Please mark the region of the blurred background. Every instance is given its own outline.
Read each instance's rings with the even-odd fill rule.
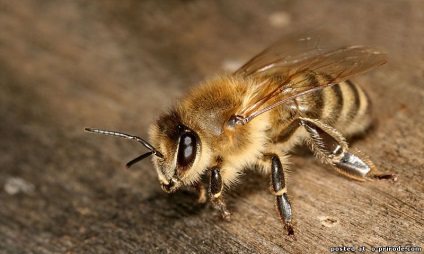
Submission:
[[[391,1],[287,1],[282,0],[250,1],[202,1],[196,0],[162,1],[145,0],[141,1],[88,1],[0,0],[0,253],[212,253],[321,253],[333,246],[386,246],[409,245],[422,247],[423,224],[424,112],[424,2],[419,0]],[[248,173],[227,197],[229,207],[234,213],[230,223],[221,220],[219,213],[209,205],[203,206],[196,204],[196,195],[187,190],[169,196],[161,190],[152,164],[147,160],[135,166],[133,170],[122,170],[126,162],[144,152],[143,147],[130,141],[86,134],[82,129],[89,126],[120,131],[146,137],[149,124],[187,90],[205,77],[231,72],[274,41],[291,32],[305,30],[319,27],[338,39],[353,45],[362,44],[376,47],[388,53],[390,63],[353,80],[362,85],[372,99],[376,123],[368,135],[353,145],[368,154],[379,168],[400,175],[397,183],[360,183],[344,178],[312,158],[294,156],[289,188],[295,214],[297,241],[291,242],[285,238],[285,230],[275,214],[266,176]]]

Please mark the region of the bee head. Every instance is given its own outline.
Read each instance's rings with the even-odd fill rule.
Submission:
[[[155,147],[163,153],[163,157],[153,157],[153,162],[157,171],[158,177],[163,190],[167,192],[173,192],[183,185],[191,185],[199,180],[205,167],[201,167],[203,159],[201,157],[202,144],[200,136],[194,130],[183,124],[175,112],[171,112],[160,117],[156,123],[151,126],[150,131],[150,139]]]
[[[162,189],[168,193],[173,192],[184,185],[192,185],[198,181],[206,169],[206,162],[207,156],[200,156],[202,147],[201,139],[197,133],[182,123],[181,122],[176,112],[171,112],[160,117],[157,122],[152,125],[150,129],[150,136],[151,144],[139,137],[119,132],[90,128],[84,128],[88,132],[116,136],[128,139],[132,139],[137,141],[146,147],[150,151],[139,156],[126,164],[127,168],[140,161],[152,155],[152,160],[155,166]],[[211,150],[205,146],[203,150],[207,151]]]

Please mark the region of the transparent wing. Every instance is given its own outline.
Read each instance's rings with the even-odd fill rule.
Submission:
[[[240,68],[233,74],[246,76],[255,75],[265,71],[276,66],[290,66],[315,56],[325,53],[327,48],[339,48],[334,45],[334,40],[329,40],[329,36],[325,36],[323,31],[314,30],[303,33],[297,33],[286,36],[273,44],[257,55]]]
[[[386,55],[372,48],[359,46],[347,47],[325,53],[323,51],[312,49],[302,58],[288,58],[292,60],[287,61],[287,57],[272,57],[278,55],[273,51],[279,47],[273,46],[256,57],[234,74],[253,78],[258,84],[256,94],[246,107],[240,109],[237,115],[240,116],[244,124],[248,122],[255,117],[273,108],[302,95],[322,89],[346,80],[354,76],[372,69],[386,63]],[[270,56],[267,52],[274,52]],[[277,62],[272,62],[264,63],[272,60]]]

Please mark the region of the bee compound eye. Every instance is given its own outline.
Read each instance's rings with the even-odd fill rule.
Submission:
[[[179,166],[185,168],[191,164],[192,164],[194,160],[196,155],[197,145],[197,140],[196,136],[192,133],[188,132],[183,134],[180,138],[177,157],[177,162]]]

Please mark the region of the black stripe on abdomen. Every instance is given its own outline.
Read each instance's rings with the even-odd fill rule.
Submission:
[[[332,103],[331,104],[327,104],[327,107],[331,107],[331,109],[329,109],[331,113],[332,114],[328,117],[331,122],[336,122],[339,118],[341,115],[343,108],[344,104],[343,95],[342,91],[340,87],[340,84],[337,84],[327,89],[325,89],[329,91],[327,93],[331,93],[331,95],[329,94],[327,95],[332,98],[331,99]],[[330,98],[326,99],[330,101]]]
[[[350,115],[352,119],[356,116],[360,107],[360,102],[361,104],[359,93],[356,85],[353,84],[350,80],[346,80],[345,82],[351,90],[353,98],[351,107],[349,110],[349,115]]]
[[[304,115],[310,118],[316,119],[320,119],[322,117],[325,104],[324,97],[324,90],[318,90],[318,91],[298,97],[295,101],[298,107],[299,111]],[[313,87],[319,87],[320,84],[315,74],[307,74],[308,83]]]

